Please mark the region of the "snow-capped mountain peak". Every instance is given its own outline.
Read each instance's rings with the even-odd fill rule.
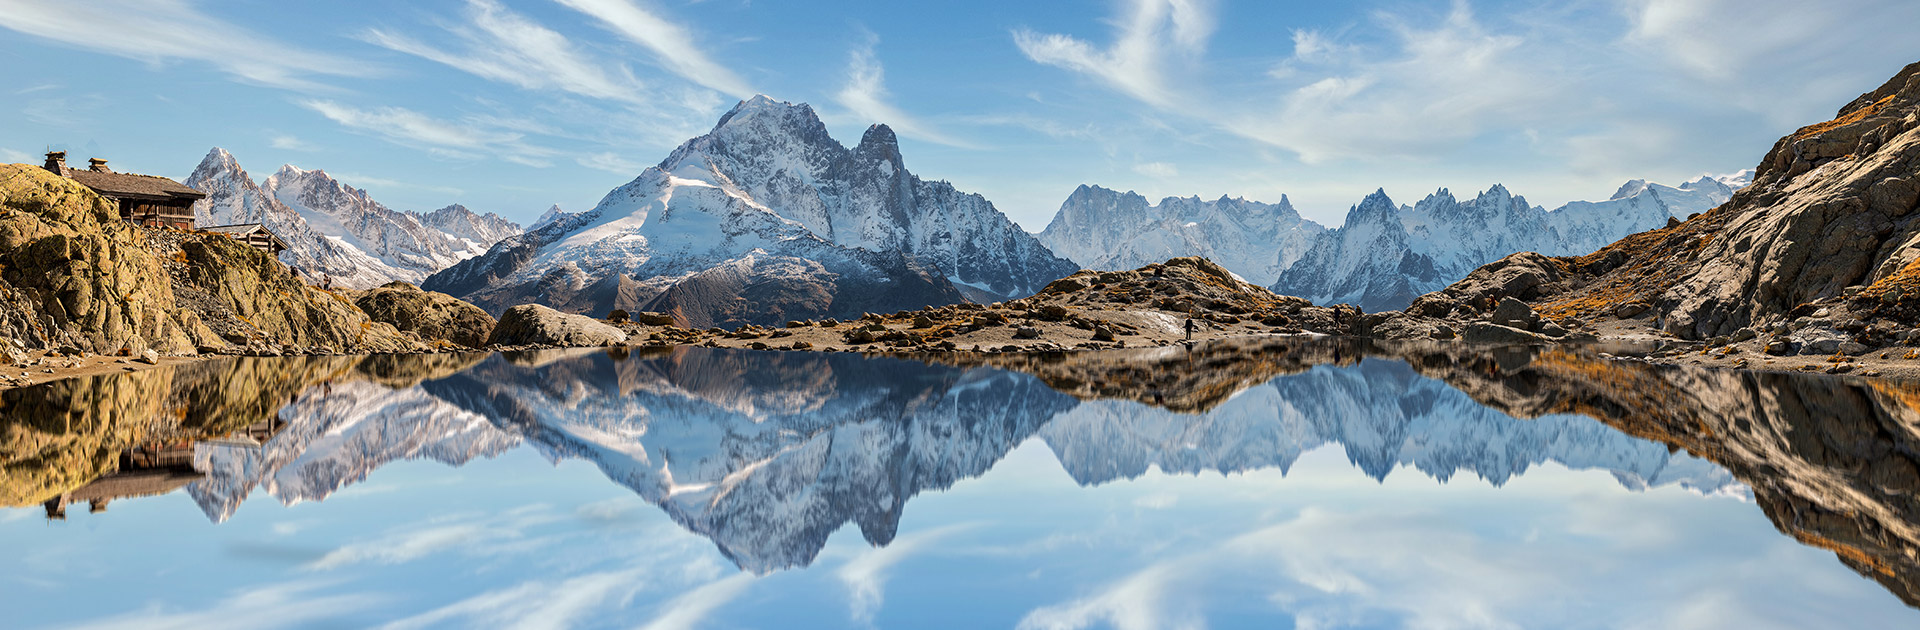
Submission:
[[[1273,290],[1324,303],[1353,303],[1368,311],[1403,309],[1414,297],[1443,287],[1479,267],[1516,252],[1533,251],[1549,255],[1583,255],[1632,233],[1663,226],[1669,217],[1683,217],[1712,208],[1730,198],[1733,190],[1715,178],[1705,176],[1675,188],[1638,179],[1625,182],[1606,202],[1572,202],[1551,211],[1531,204],[1498,183],[1468,200],[1457,199],[1447,188],[1440,189],[1409,208],[1395,210],[1383,191],[1375,191],[1350,211],[1343,226],[1318,238],[1298,262],[1283,271]]]
[[[1302,255],[1324,228],[1301,217],[1284,194],[1276,204],[1266,204],[1224,194],[1210,203],[1198,197],[1168,197],[1155,204],[1133,191],[1122,193],[1097,186],[1081,185],[1071,194],[1038,239],[1056,252],[1087,268],[1107,270],[1131,269],[1181,256],[1202,256],[1222,264],[1253,283],[1268,284]]]
[[[186,182],[210,195],[196,204],[196,221],[201,225],[260,223],[277,234],[290,246],[279,258],[311,282],[327,282],[349,288],[367,288],[395,280],[418,283],[431,273],[463,259],[477,255],[502,238],[519,232],[519,226],[492,214],[478,215],[456,204],[427,215],[394,211],[372,199],[365,190],[351,187],[319,169],[308,170],[287,164],[257,185],[229,152],[219,147],[211,149]]]
[[[542,214],[530,225],[526,229],[526,231],[532,231],[537,230],[547,225],[574,215],[574,213],[570,213],[563,210],[559,205],[555,204]]]
[[[711,132],[686,141],[656,166],[608,194],[595,208],[563,223],[555,222],[431,279],[428,285],[496,310],[531,300],[578,312],[641,307],[679,312],[691,322],[767,323],[788,319],[856,314],[886,305],[913,307],[962,299],[963,292],[983,301],[1022,297],[1077,268],[1049,252],[979,195],[958,192],[949,183],[924,181],[906,170],[895,133],[883,124],[870,127],[852,150],[834,140],[811,107],[757,96],[741,102],[720,118]],[[752,288],[768,291],[754,306],[726,306],[720,299]],[[753,275],[773,272],[783,268],[779,281]]]

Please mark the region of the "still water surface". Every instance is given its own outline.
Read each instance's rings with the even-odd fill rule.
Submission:
[[[0,392],[6,510],[0,512],[0,558],[11,559],[0,594],[0,627],[172,628],[764,628],[779,627],[996,628],[1875,628],[1920,627],[1915,601],[1917,387],[1886,382],[1657,368],[1570,352],[1290,340],[1125,353],[909,358],[679,348],[670,352],[582,351],[431,357],[241,359]]]

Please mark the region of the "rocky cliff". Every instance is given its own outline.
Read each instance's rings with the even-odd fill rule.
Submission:
[[[1707,176],[1673,187],[1636,180],[1625,183],[1608,201],[1573,201],[1549,212],[1496,185],[1470,199],[1457,198],[1444,188],[1409,206],[1397,206],[1379,190],[1351,209],[1342,227],[1316,235],[1309,248],[1271,284],[1275,292],[1305,297],[1319,304],[1350,303],[1370,312],[1405,309],[1415,297],[1461,280],[1475,269],[1517,252],[1535,252],[1555,256],[1587,254],[1631,233],[1662,226],[1675,217],[1684,218],[1710,209],[1729,199],[1735,190],[1727,183]]]
[[[1722,343],[1752,340],[1771,354],[1798,350],[1828,354],[1851,347],[1850,355],[1906,339],[1920,300],[1920,249],[1920,65],[1909,65],[1884,85],[1844,106],[1833,120],[1802,128],[1778,141],[1756,169],[1753,183],[1713,210],[1663,228],[1630,235],[1589,255],[1562,258],[1520,253],[1477,270],[1458,284],[1415,301],[1410,315],[1457,320],[1487,319],[1507,297],[1519,300],[1542,318],[1586,324],[1650,328],[1682,338]]]

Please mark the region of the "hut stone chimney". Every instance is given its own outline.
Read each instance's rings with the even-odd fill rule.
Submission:
[[[66,153],[63,151],[50,151],[46,155],[45,169],[57,175],[66,176],[66,165],[65,161]]]
[[[107,160],[96,158],[90,158],[88,161],[90,171],[104,173],[112,173],[113,171],[107,167]]]

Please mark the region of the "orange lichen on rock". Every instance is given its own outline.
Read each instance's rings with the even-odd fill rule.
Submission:
[[[1809,138],[1834,129],[1863,121],[1880,113],[1893,103],[1897,95],[1889,95],[1869,105],[1831,120],[1804,127],[1796,131],[1790,138],[1797,139]]]

